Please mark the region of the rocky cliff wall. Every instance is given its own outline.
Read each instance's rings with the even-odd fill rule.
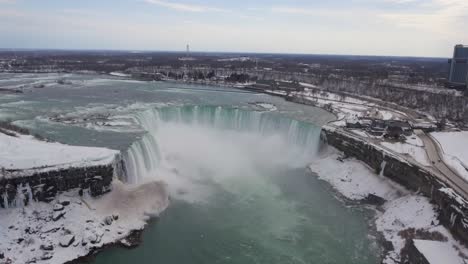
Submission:
[[[445,183],[440,180],[429,171],[409,162],[359,138],[351,136],[333,128],[325,126],[322,131],[321,140],[341,151],[347,156],[353,157],[365,163],[376,171],[411,190],[417,191],[427,197],[437,206],[439,213],[439,219],[443,225],[451,231],[453,235],[468,245],[468,203],[459,195]]]
[[[91,196],[96,197],[110,191],[112,181],[114,176],[122,172],[122,160],[120,155],[116,155],[114,162],[106,165],[83,167],[74,167],[41,171],[30,173],[25,173],[26,176],[22,176],[20,172],[16,172],[14,176],[0,178],[0,208],[6,208],[16,206],[21,206],[29,204],[31,200],[48,202],[54,199],[58,193],[78,188],[85,192],[89,192]]]
[[[410,240],[408,246],[407,253],[408,251],[408,262],[412,264],[431,264],[419,250],[417,249],[412,240]]]

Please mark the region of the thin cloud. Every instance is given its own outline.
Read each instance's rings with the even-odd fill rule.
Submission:
[[[357,9],[359,8],[351,9],[333,9],[304,7],[282,6],[271,7],[270,11],[274,13],[287,15],[298,16],[320,17],[325,18],[329,18],[337,20],[348,19],[359,20],[360,18],[373,16],[374,12],[370,10],[366,9]]]
[[[311,15],[317,12],[313,9],[308,9],[293,7],[273,7],[271,10],[276,13],[296,14],[307,15]]]
[[[166,8],[173,9],[178,11],[195,12],[227,12],[227,10],[220,8],[202,5],[198,5],[182,3],[175,2],[162,0],[145,0],[146,3],[158,5]]]
[[[468,21],[467,17],[468,11],[468,1],[464,0],[431,0],[433,1],[421,3],[416,10],[397,12],[383,13],[379,16],[386,20],[401,27],[412,28],[440,34],[458,34],[462,33],[466,30],[465,26]]]
[[[415,3],[419,1],[420,0],[384,0],[384,2],[396,4],[402,4]]]

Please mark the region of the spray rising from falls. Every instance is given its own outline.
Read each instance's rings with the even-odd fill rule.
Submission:
[[[318,148],[320,129],[314,125],[287,118],[278,114],[243,110],[233,108],[209,106],[186,106],[152,109],[135,115],[135,121],[148,132],[130,147],[125,156],[128,183],[137,183],[150,179],[161,179],[167,181],[170,186],[184,186],[188,182],[199,182],[211,178],[217,178],[244,177],[256,174],[259,170],[272,169],[278,166],[304,166],[312,159]]]

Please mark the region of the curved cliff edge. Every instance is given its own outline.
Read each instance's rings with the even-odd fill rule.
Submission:
[[[320,178],[330,183],[344,198],[372,205],[376,209],[375,228],[383,237],[384,251],[381,262],[387,264],[400,263],[423,264],[435,264],[440,263],[463,264],[468,260],[468,250],[466,246],[468,242],[468,202],[442,181],[426,169],[417,164],[395,155],[378,146],[357,137],[344,133],[334,127],[324,126],[322,130],[321,140],[325,143],[319,157],[310,165],[310,169],[318,174]]]
[[[157,217],[167,208],[169,201],[166,185],[160,182],[149,182],[138,185],[129,185],[121,183],[116,176],[124,173],[120,152],[111,149],[72,146],[38,140],[31,136],[10,131],[6,133],[0,132],[0,223],[0,263],[45,263],[49,264],[60,263],[79,263],[100,250],[109,246],[117,245],[132,247],[138,243],[140,232],[152,217]]]

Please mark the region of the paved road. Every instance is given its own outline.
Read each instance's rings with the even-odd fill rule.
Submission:
[[[443,160],[442,155],[442,151],[437,143],[429,136],[421,130],[414,130],[415,134],[423,141],[427,155],[428,159],[432,164],[435,169],[442,175],[437,175],[438,177],[442,176],[441,180],[445,181],[453,188],[459,193],[463,195],[465,199],[468,199],[468,182],[461,176],[448,166]]]
[[[468,200],[468,182],[464,178],[460,176],[453,170],[449,166],[444,163],[441,156],[442,152],[437,144],[433,139],[421,130],[415,130],[415,134],[420,137],[424,144],[427,155],[431,166],[425,166],[417,161],[412,157],[408,155],[404,155],[400,153],[396,153],[394,150],[386,148],[386,147],[380,144],[381,140],[363,137],[359,135],[350,132],[342,128],[337,128],[342,132],[351,136],[360,138],[364,140],[375,144],[389,152],[395,155],[400,156],[406,160],[412,163],[418,164],[429,170],[438,178],[443,182],[447,184],[466,199]]]

